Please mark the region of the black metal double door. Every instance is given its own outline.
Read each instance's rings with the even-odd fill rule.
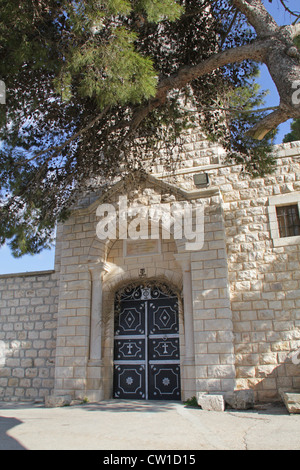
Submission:
[[[119,304],[119,311],[116,316],[114,346],[114,397],[122,399],[180,400],[180,354],[179,335],[178,298],[161,292],[159,288],[146,288],[138,287],[123,295]]]

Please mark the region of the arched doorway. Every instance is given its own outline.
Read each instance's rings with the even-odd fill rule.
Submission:
[[[150,284],[132,285],[118,292],[115,299],[114,353],[114,376],[113,397],[123,399],[176,400],[180,400],[181,396],[180,373],[179,309],[178,296],[165,285]]]

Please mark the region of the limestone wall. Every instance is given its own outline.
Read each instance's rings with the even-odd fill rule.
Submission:
[[[157,176],[164,180],[181,185],[187,189],[193,189],[193,175],[198,172],[205,172],[209,174],[211,187],[218,187],[221,193],[225,224],[225,233],[231,306],[233,323],[236,376],[236,388],[243,389],[252,388],[256,393],[256,400],[278,399],[278,389],[300,389],[300,367],[291,360],[300,347],[300,240],[298,236],[288,240],[277,239],[273,232],[278,223],[270,209],[276,205],[300,204],[300,142],[274,146],[274,154],[277,164],[274,173],[264,178],[252,179],[241,173],[241,167],[234,165],[225,166],[219,161],[210,158],[206,165],[197,166],[198,145],[195,136],[191,134],[189,146],[192,164],[180,169],[176,175],[161,173]],[[194,339],[207,337],[204,324],[196,319],[208,318],[210,310],[199,310],[195,301],[194,306],[194,317],[198,331]],[[213,344],[206,345],[207,339],[198,347],[204,352],[218,346]],[[207,289],[203,289],[202,296],[210,295],[209,280],[206,280]],[[218,375],[212,375],[212,390],[216,390],[213,384],[218,382]],[[212,149],[214,155],[218,154],[221,160],[220,150]],[[208,373],[209,366],[206,362],[203,374]],[[216,319],[214,339],[219,328]],[[219,281],[226,284],[226,275]],[[216,363],[214,372],[219,373]],[[206,154],[211,157],[211,148]],[[222,321],[219,315],[220,328]],[[210,374],[214,368],[210,367]]]
[[[276,399],[280,388],[290,389],[300,389],[300,366],[292,362],[292,356],[300,347],[300,237],[276,240],[271,230],[272,223],[276,224],[269,209],[275,198],[276,204],[300,203],[300,143],[293,143],[274,147],[277,164],[274,174],[266,177],[252,180],[240,174],[240,167],[219,168],[209,172],[212,183],[219,186],[223,197],[224,205],[228,265],[235,340],[236,386],[241,389],[250,388],[254,389],[258,400]]]
[[[293,362],[293,355],[300,349],[300,237],[287,240],[277,238],[274,211],[275,206],[300,202],[300,142],[274,147],[277,164],[274,174],[254,180],[242,174],[240,166],[222,166],[222,151],[192,131],[186,138],[185,155],[175,174],[167,172],[158,164],[142,188],[116,186],[106,199],[101,192],[84,197],[68,221],[58,228],[56,263],[55,272],[0,276],[0,400],[18,400],[42,398],[52,392],[77,398],[88,396],[96,400],[110,397],[112,388],[112,330],[114,293],[124,283],[138,281],[141,276],[164,279],[179,290],[187,286],[191,296],[191,307],[185,297],[185,316],[181,323],[182,362],[184,362],[184,396],[189,399],[195,392],[208,391],[224,392],[233,388],[254,390],[259,401],[278,399],[278,389],[283,388],[291,390],[300,388],[300,366]],[[100,242],[96,235],[98,205],[105,202],[118,204],[119,194],[130,195],[136,203],[149,205],[184,200],[205,206],[205,236],[203,248],[186,255],[178,242],[163,240],[160,253],[150,256],[124,256],[123,241]],[[209,173],[210,183],[209,188],[196,190],[193,176],[203,172]],[[102,326],[96,335],[92,325]]]
[[[54,373],[57,320],[57,277],[52,271],[0,276],[0,400],[8,401],[13,400],[30,400],[42,399],[52,392],[54,384]]]

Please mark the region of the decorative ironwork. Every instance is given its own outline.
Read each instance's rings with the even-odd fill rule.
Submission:
[[[114,398],[180,400],[180,356],[179,331],[178,298],[168,287],[149,283],[149,284],[128,286],[119,293],[116,299],[120,307],[115,323],[114,362]]]
[[[163,283],[158,284],[154,282],[148,281],[144,283],[140,282],[129,285],[118,291],[116,295],[116,302],[126,300],[139,300],[143,298],[147,295],[147,299],[153,299],[164,298],[177,297],[177,294],[174,293],[169,286]]]

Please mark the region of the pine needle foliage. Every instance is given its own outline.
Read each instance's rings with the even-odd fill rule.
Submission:
[[[250,174],[256,175],[271,170],[269,139],[259,144],[244,137],[244,132],[255,117],[240,113],[225,113],[220,119],[220,109],[226,107],[234,90],[243,90],[243,101],[254,107],[257,91],[248,84],[256,65],[246,60],[243,64],[227,66],[192,82],[182,90],[173,90],[157,107],[153,102],[160,80],[171,78],[181,68],[199,63],[215,53],[229,48],[251,43],[253,34],[246,25],[245,18],[233,8],[230,0],[56,0],[11,0],[0,4],[0,78],[7,86],[6,106],[0,104],[0,244],[9,243],[15,256],[37,253],[52,244],[56,223],[68,217],[70,209],[81,193],[136,171],[145,169],[145,164],[161,158],[163,145],[164,164],[172,166],[174,162],[174,148],[180,146],[182,132],[190,126],[201,125],[209,138],[216,140],[227,149],[229,160],[241,163]],[[184,100],[192,100],[197,111],[193,115],[183,107]],[[236,94],[235,103],[229,106],[235,108],[240,99]]]

